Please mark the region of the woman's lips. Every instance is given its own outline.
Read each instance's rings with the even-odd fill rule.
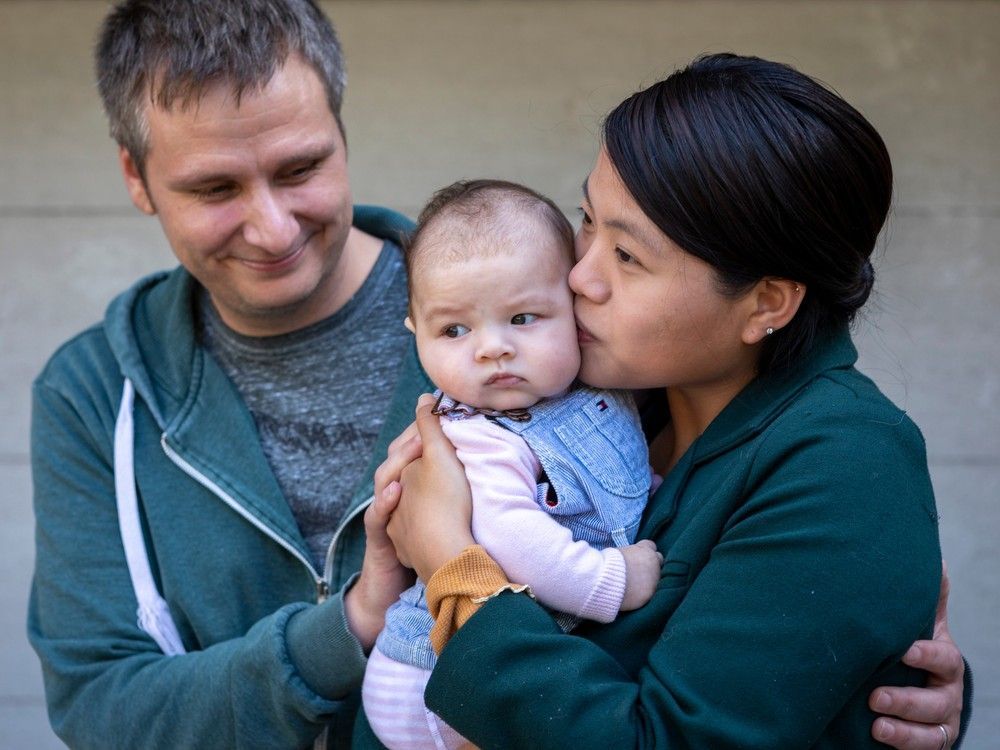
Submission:
[[[597,340],[592,333],[578,322],[577,323],[578,342],[581,344],[586,344],[595,342]]]

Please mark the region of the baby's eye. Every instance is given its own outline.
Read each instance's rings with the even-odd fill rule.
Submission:
[[[449,338],[457,338],[462,336],[469,332],[470,329],[466,326],[459,324],[452,324],[443,329],[443,335]]]
[[[525,325],[535,321],[538,317],[536,314],[528,313],[515,314],[511,319],[511,324],[516,325]]]

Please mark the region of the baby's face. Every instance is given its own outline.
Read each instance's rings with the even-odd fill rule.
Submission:
[[[423,268],[413,281],[412,316],[406,323],[414,331],[421,363],[435,384],[454,399],[478,408],[501,409],[525,408],[547,397],[559,394],[571,385],[581,364],[572,296],[567,281],[571,261],[556,247],[543,247],[535,251],[521,247],[489,257],[480,257]]]

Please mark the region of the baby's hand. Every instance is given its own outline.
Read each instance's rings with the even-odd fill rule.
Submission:
[[[647,603],[652,596],[660,577],[660,570],[663,560],[662,554],[658,552],[654,543],[647,539],[634,544],[619,548],[625,560],[627,580],[620,611],[627,611],[637,609]]]

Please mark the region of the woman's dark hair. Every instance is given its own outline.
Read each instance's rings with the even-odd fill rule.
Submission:
[[[763,374],[779,369],[810,349],[816,338],[836,327],[848,325],[870,294],[874,277],[870,257],[891,203],[892,169],[885,143],[870,123],[854,108],[820,83],[784,64],[731,54],[706,55],[660,82],[627,98],[605,118],[602,137],[611,163],[642,211],[673,241],[714,268],[723,294],[738,295],[767,275],[803,282],[808,292],[791,323],[765,339],[757,369]]]

